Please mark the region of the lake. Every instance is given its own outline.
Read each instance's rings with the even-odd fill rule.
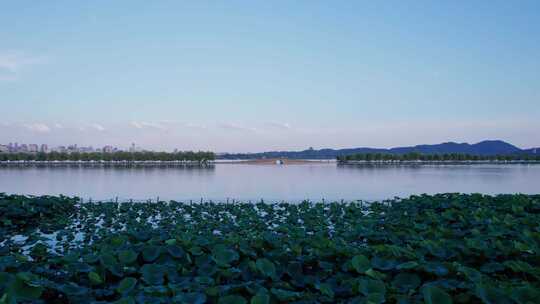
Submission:
[[[300,201],[306,199],[315,200],[376,200],[408,196],[412,194],[452,192],[496,194],[501,193],[518,193],[535,194],[540,193],[540,165],[421,165],[417,166],[367,165],[338,165],[334,163],[311,163],[294,165],[219,164],[205,168],[196,167],[142,168],[66,167],[0,167],[0,191],[13,194],[52,195],[62,194],[71,196],[76,195],[86,199],[101,200],[118,198],[122,200],[132,199],[137,200],[160,199],[185,201],[202,199],[220,201],[233,200]]]

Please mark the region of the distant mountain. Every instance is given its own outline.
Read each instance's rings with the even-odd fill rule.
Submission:
[[[540,147],[536,148],[533,148],[522,150],[528,154],[536,155],[540,155]]]
[[[380,153],[403,154],[414,152],[425,154],[436,154],[455,153],[462,154],[481,155],[485,156],[492,155],[540,154],[540,148],[535,148],[523,150],[509,143],[499,140],[487,140],[475,144],[448,142],[431,145],[419,145],[407,147],[398,147],[387,149],[365,147],[345,149],[319,149],[321,150],[310,149],[302,151],[277,151],[257,153],[237,154],[226,154],[218,155],[218,159],[246,159],[269,158],[311,159],[332,159],[338,156],[365,153]]]
[[[500,140],[487,140],[475,144],[448,142],[440,144],[430,145],[419,145],[412,147],[391,148],[387,151],[391,153],[402,154],[412,152],[418,152],[424,154],[435,154],[454,153],[480,155],[509,155],[524,152],[520,148]]]

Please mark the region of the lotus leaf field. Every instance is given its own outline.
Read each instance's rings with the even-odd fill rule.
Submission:
[[[455,194],[424,195],[379,202],[300,203],[296,204],[203,203],[191,204],[176,202],[140,203],[81,203],[77,198],[59,197],[30,197],[0,194],[0,303],[238,303],[435,303],[540,303],[540,195],[501,195],[495,196]]]

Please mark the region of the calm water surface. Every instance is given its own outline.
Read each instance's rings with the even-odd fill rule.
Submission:
[[[299,201],[304,199],[317,200],[325,199],[330,200],[377,200],[423,193],[458,192],[470,193],[475,192],[490,194],[505,193],[540,193],[540,165],[459,165],[401,166],[339,166],[333,163],[317,163],[313,164],[285,165],[218,164],[210,168],[90,168],[68,167],[41,168],[31,167],[24,168],[4,167],[0,168],[0,192],[37,195],[48,194],[76,195],[88,199],[109,199],[117,197],[122,200],[128,199],[143,200],[150,199],[201,200],[217,200],[236,199],[240,200]]]

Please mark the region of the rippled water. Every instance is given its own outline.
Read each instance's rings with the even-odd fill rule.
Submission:
[[[540,165],[434,165],[412,166],[339,166],[334,163],[314,163],[310,164],[286,165],[220,164],[207,168],[112,168],[48,167],[44,168],[30,167],[23,168],[7,167],[0,168],[0,192],[24,194],[76,195],[88,199],[113,199],[117,197],[121,200],[131,199],[140,200],[154,199],[195,200],[236,200],[299,201],[304,199],[317,200],[354,200],[358,199],[369,200],[393,198],[423,193],[458,192],[470,193],[475,192],[490,194],[505,193],[540,193]]]

